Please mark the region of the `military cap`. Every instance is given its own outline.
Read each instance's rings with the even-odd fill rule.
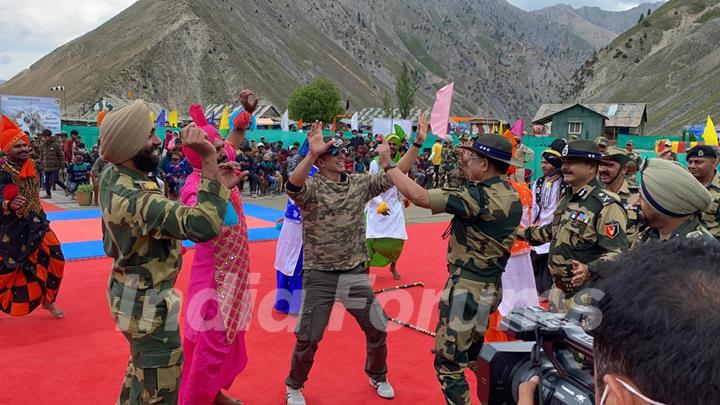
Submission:
[[[562,158],[574,158],[600,162],[602,157],[601,153],[598,146],[595,142],[588,140],[575,140],[570,142],[562,149]]]
[[[512,145],[509,140],[501,136],[495,135],[479,135],[471,146],[460,146],[460,148],[474,152],[480,155],[491,159],[510,164],[515,164],[512,155]]]
[[[623,166],[627,165],[631,160],[627,153],[629,153],[625,150],[616,146],[612,146],[607,149],[603,155],[602,158],[603,161],[614,161],[619,163]]]
[[[595,138],[595,143],[600,146],[607,146],[609,145],[609,141],[605,137],[601,136]]]
[[[571,135],[568,137],[568,141],[578,140],[580,138],[576,135]]]
[[[708,190],[689,173],[686,169],[676,162],[660,159],[648,159],[645,163],[640,175],[641,183],[640,191],[643,199],[661,214],[672,217],[681,217],[706,210],[710,206],[712,198]]]
[[[697,157],[704,158],[717,158],[718,156],[717,148],[715,146],[705,145],[699,145],[692,148],[687,152],[686,158],[689,162],[689,159]]]
[[[549,148],[544,150],[542,154],[542,158],[555,167],[559,169],[562,165],[561,154],[563,149],[567,143],[564,139],[558,137],[549,147]]]

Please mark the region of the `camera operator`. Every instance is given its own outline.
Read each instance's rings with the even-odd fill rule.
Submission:
[[[675,238],[662,243],[650,241],[607,264],[607,275],[598,287],[605,293],[597,306],[603,316],[600,325],[589,333],[594,337],[595,388],[597,403],[609,405],[652,404],[716,404],[720,395],[720,376],[717,372],[717,366],[720,362],[720,345],[716,344],[720,332],[720,296],[715,292],[720,291],[720,243],[709,237],[702,237]],[[533,405],[538,382],[537,376],[520,385],[518,405]]]

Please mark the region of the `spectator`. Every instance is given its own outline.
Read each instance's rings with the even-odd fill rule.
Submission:
[[[81,154],[83,157],[83,161],[88,164],[92,166],[94,164],[94,160],[95,160],[92,155],[87,149],[85,144],[83,143],[79,143],[75,152],[75,154]]]
[[[248,163],[248,169],[249,173],[248,176],[250,184],[250,192],[252,197],[259,197],[259,190],[260,174],[258,161],[259,159],[259,154],[257,150],[255,150],[250,152]]]
[[[184,158],[181,148],[176,148],[171,154],[171,159],[166,172],[165,177],[168,187],[168,197],[173,200],[177,199],[179,193],[183,186],[188,175],[192,173],[192,168],[188,162]]]
[[[53,136],[51,131],[47,129],[42,132],[42,142],[40,146],[40,157],[44,174],[44,184],[46,193],[42,198],[47,199],[52,198],[51,189],[57,184],[67,192],[67,188],[63,182],[59,178],[59,174],[64,166],[64,154],[62,146]]]
[[[243,149],[238,149],[236,152],[236,160],[240,165],[240,171],[249,171],[250,167],[250,160],[246,153]],[[243,191],[245,182],[245,178],[242,179],[238,185],[238,188],[241,194]]]
[[[71,137],[70,140],[67,140],[67,135],[63,132],[61,135],[63,136],[64,140],[63,148],[65,157],[65,162],[69,164],[73,162],[73,157],[80,141],[80,137],[77,130],[73,129],[70,134]]]
[[[75,153],[73,162],[68,165],[67,170],[67,191],[74,200],[76,190],[80,184],[89,184],[90,178],[91,165],[84,161],[84,155],[80,153]]]
[[[272,159],[269,153],[263,154],[263,160],[259,166],[260,173],[266,183],[268,187],[268,191],[273,194],[277,194],[277,189],[278,179],[275,172],[279,172],[279,167],[276,162],[272,161]]]

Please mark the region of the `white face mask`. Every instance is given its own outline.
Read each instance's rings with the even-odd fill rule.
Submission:
[[[650,399],[638,391],[633,387],[629,384],[618,378],[615,379],[626,389],[631,393],[636,396],[642,399],[652,405],[665,405],[667,404]],[[601,398],[600,405],[604,405],[607,398],[609,394],[609,385],[606,385]]]

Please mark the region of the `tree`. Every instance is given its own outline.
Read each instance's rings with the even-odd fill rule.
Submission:
[[[392,110],[393,106],[392,105],[392,101],[388,92],[386,88],[384,91],[383,106],[383,110],[387,118],[392,118],[393,111]]]
[[[295,120],[300,119],[308,123],[318,120],[327,123],[332,121],[336,115],[345,112],[341,105],[341,93],[338,87],[328,79],[320,78],[306,85],[296,88],[289,100],[289,104],[288,108],[290,117]]]
[[[414,105],[415,97],[419,82],[419,73],[403,62],[400,71],[396,77],[396,96],[401,118],[406,119],[410,117],[410,112]]]

